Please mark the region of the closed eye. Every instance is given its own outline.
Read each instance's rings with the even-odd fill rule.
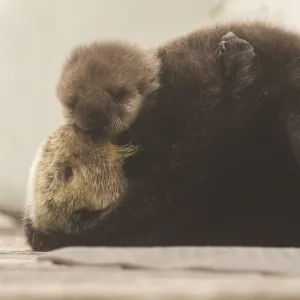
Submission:
[[[66,104],[67,108],[72,109],[74,109],[79,100],[77,96],[73,96],[68,99],[70,101],[66,101],[65,106]]]
[[[125,100],[127,95],[130,92],[124,87],[120,87],[118,88],[112,88],[108,89],[108,92],[113,98],[116,102],[121,102]]]

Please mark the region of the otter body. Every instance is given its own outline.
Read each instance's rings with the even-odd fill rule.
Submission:
[[[76,51],[67,64],[59,86],[59,96],[69,122],[74,123],[85,133],[112,139],[118,144],[130,143],[142,147],[137,155],[129,158],[124,165],[125,176],[128,181],[126,190],[104,215],[100,211],[97,219],[93,214],[93,225],[89,226],[78,223],[77,232],[52,229],[49,222],[47,230],[42,229],[29,218],[25,221],[26,236],[34,250],[47,250],[68,245],[106,245],[129,246],[180,245],[294,246],[300,246],[299,218],[300,174],[297,162],[297,117],[300,95],[300,36],[275,27],[255,23],[251,24],[233,24],[197,31],[173,41],[144,56],[138,51],[117,46],[116,50],[107,55],[107,44],[96,44]],[[79,199],[82,205],[88,199]],[[147,64],[153,62],[152,68]]]

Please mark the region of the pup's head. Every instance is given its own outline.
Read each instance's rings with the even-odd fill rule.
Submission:
[[[153,53],[144,51],[133,45],[122,42],[109,42],[95,43],[75,48],[66,62],[61,74],[57,89],[57,95],[63,107],[65,118],[74,123],[83,130],[90,131],[101,131],[109,136],[117,134],[128,128],[136,118],[143,104],[143,100],[151,93],[159,87],[159,80],[158,75],[160,65],[158,60]]]
[[[122,164],[125,158],[134,155],[136,148],[132,146],[116,146],[107,141],[95,141],[76,131],[73,125],[68,124],[60,127],[51,134],[42,145],[37,153],[31,168],[25,213],[25,219],[29,220],[34,228],[46,231],[50,229],[68,233],[77,232],[92,226],[100,214],[117,200],[126,187],[126,181],[122,172]]]

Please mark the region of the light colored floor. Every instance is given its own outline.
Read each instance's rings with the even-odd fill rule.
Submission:
[[[19,299],[34,299],[38,300],[45,299],[78,299],[82,300],[95,299],[124,299],[128,300],[143,299],[204,299],[187,286],[194,287],[198,285],[198,277],[193,274],[187,274],[183,276],[181,272],[169,272],[163,274],[149,271],[145,272],[141,271],[124,270],[117,268],[101,268],[82,266],[68,266],[53,264],[47,261],[37,261],[38,256],[43,254],[31,252],[26,244],[22,235],[22,231],[19,230],[15,232],[0,231],[0,299],[10,300]]]
[[[178,300],[192,299],[205,300],[300,300],[300,278],[269,277],[261,274],[238,275],[230,274],[204,274],[198,271],[167,271],[163,272],[156,270],[132,270],[113,267],[78,266],[52,264],[50,261],[38,260],[39,255],[44,254],[31,252],[24,240],[22,230],[0,230],[0,299],[11,300],[20,299],[24,300],[59,299],[87,300],[92,299],[119,300],[155,299]]]

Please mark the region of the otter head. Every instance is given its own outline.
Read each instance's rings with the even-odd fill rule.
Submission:
[[[42,145],[37,153],[30,172],[25,215],[26,222],[30,222],[35,229],[43,231],[54,230],[69,233],[75,233],[94,225],[98,216],[115,202],[124,191],[126,187],[126,181],[122,172],[122,164],[125,158],[134,154],[136,148],[132,146],[115,146],[108,141],[94,140],[77,132],[72,124],[67,124],[60,127],[51,134]]]
[[[159,85],[159,80],[158,76],[160,64],[158,58],[152,53],[144,51],[133,45],[122,42],[109,42],[95,43],[75,48],[66,62],[61,74],[57,89],[57,94],[64,110],[64,115],[67,121],[73,122],[83,130],[100,132],[108,136],[112,136],[126,130],[134,121],[143,106],[145,98],[151,93],[157,89]]]

